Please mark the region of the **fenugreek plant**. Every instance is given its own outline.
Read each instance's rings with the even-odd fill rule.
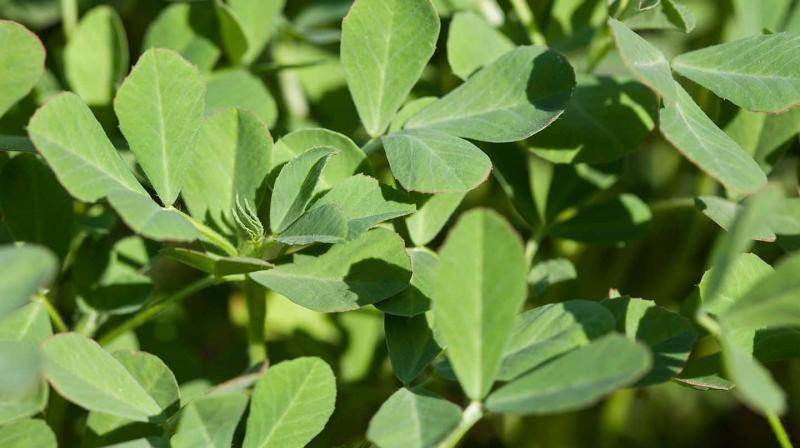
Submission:
[[[0,260],[0,447],[205,447],[286,448],[317,446],[404,448],[472,446],[731,446],[727,439],[792,447],[790,429],[800,427],[795,358],[800,357],[800,207],[794,148],[800,120],[800,2],[632,0],[342,0],[54,1],[0,0]],[[754,424],[716,430],[735,411]]]

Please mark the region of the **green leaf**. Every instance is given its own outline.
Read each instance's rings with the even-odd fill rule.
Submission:
[[[402,202],[397,192],[386,186],[380,184],[373,178],[360,174],[341,181],[311,207],[311,211],[328,206],[336,206],[343,214],[346,220],[347,240],[355,239],[379,223],[410,214],[415,211],[415,206],[406,202]]]
[[[0,446],[7,448],[24,448],[28,447],[45,448],[57,448],[56,436],[44,420],[36,419],[27,419],[0,426]]]
[[[634,32],[624,24],[612,18],[608,22],[616,42],[616,46],[624,63],[630,72],[641,82],[653,90],[669,104],[677,99],[679,86],[675,82],[672,76],[670,65],[663,53],[657,48]]]
[[[330,157],[320,176],[315,193],[331,188],[343,180],[348,178],[361,169],[366,163],[366,156],[360,148],[349,138],[341,134],[326,129],[314,128],[294,131],[279,139],[275,144],[272,168],[273,172],[283,164],[302,154],[316,148],[326,147],[336,150],[336,154]]]
[[[6,163],[0,173],[0,209],[3,215],[3,221],[14,240],[43,245],[51,249],[62,259],[66,256],[75,228],[73,216],[73,200],[60,184],[50,169],[33,154],[20,154]],[[47,225],[58,222],[57,226]]]
[[[746,251],[750,245],[752,237],[776,211],[783,197],[780,188],[769,186],[762,191],[747,198],[737,213],[728,232],[724,235],[712,253],[711,262],[712,269],[708,279],[701,312],[715,306],[715,302],[718,298],[718,294],[728,274],[729,267],[738,254]]]
[[[249,111],[256,115],[262,122],[268,126],[274,125],[278,115],[277,106],[274,99],[262,80],[254,76],[247,71],[240,69],[234,69],[216,72],[210,75],[208,80],[206,102],[206,113],[209,114],[224,108],[233,107]]]
[[[583,300],[571,300],[560,303],[544,305],[525,312],[518,316],[510,337],[504,349],[502,365],[498,379],[506,381],[511,380],[559,356],[586,345],[592,341],[614,330],[616,323],[612,314],[600,304]]]
[[[231,446],[235,430],[247,406],[248,398],[246,392],[232,392],[223,394],[211,395],[193,400],[182,409],[176,432],[170,439],[170,447],[175,448],[192,448],[196,447],[219,448],[227,448]]]
[[[380,408],[370,422],[366,437],[373,443],[382,448],[423,448],[432,447],[443,440],[458,424],[461,419],[461,409],[456,405],[436,396],[430,392],[423,389],[417,389],[411,390],[403,388],[394,393]]]
[[[800,67],[794,62],[799,54],[800,36],[785,33],[749,37],[736,41],[708,47],[680,55],[673,60],[672,66],[677,72],[714,92],[718,96],[728,100],[741,107],[750,110],[777,113],[800,105]],[[765,64],[764,61],[782,61],[781,63]]]
[[[393,119],[389,128],[389,133],[394,133],[402,130],[408,120],[430,104],[438,100],[438,97],[428,96],[412,99],[405,103]]]
[[[650,357],[647,348],[620,335],[610,334],[583,347],[573,351],[503,386],[491,394],[485,403],[489,411],[521,415],[537,415],[559,413],[580,409],[591,405],[615,390],[633,384],[650,369]]]
[[[555,163],[584,163],[595,164],[611,162],[620,158],[639,147],[654,128],[657,114],[657,100],[651,91],[639,83],[628,81],[619,81],[613,78],[579,75],[577,88],[563,115],[550,126],[528,140],[531,149],[539,156]]]
[[[285,230],[304,213],[310,202],[320,175],[329,157],[334,153],[332,149],[321,147],[308,151],[293,159],[282,168],[275,182],[270,207],[270,225],[274,233],[279,234]]]
[[[128,70],[129,60],[128,42],[122,20],[111,6],[98,6],[87,12],[81,19],[64,48],[64,68],[66,78],[72,90],[76,93],[88,104],[94,106],[110,105],[116,87]]]
[[[243,57],[244,63],[250,63],[257,59],[264,49],[274,30],[276,20],[284,6],[285,0],[228,0],[231,10],[237,17],[248,42],[248,47]]]
[[[47,250],[38,246],[30,245],[0,247],[0,266],[4,266],[0,271],[0,317],[6,316],[27,302],[42,288],[46,287],[55,277],[57,273],[58,263],[55,257]]]
[[[37,302],[32,302],[16,310],[0,319],[0,341],[17,341],[40,342],[52,335],[52,329],[49,316],[45,307],[41,304]]]
[[[734,328],[752,328],[794,326],[800,326],[800,278],[797,274],[800,267],[800,254],[793,254],[782,260],[776,267],[774,272],[766,275],[755,283],[749,290],[723,311],[720,317],[724,325]]]
[[[222,42],[222,46],[228,59],[232,65],[240,65],[243,61],[244,55],[248,51],[249,43],[244,30],[244,26],[241,20],[226,3],[221,0],[213,0],[217,15],[219,26],[219,32]]]
[[[725,132],[755,159],[764,171],[768,173],[788,149],[788,144],[800,131],[800,109],[794,109],[779,115],[755,112],[740,109],[738,113],[725,127]]]
[[[765,367],[757,361],[750,355],[724,337],[721,339],[724,367],[729,377],[736,385],[734,392],[741,401],[756,412],[779,414],[784,412],[786,405],[786,398],[784,393]]]
[[[505,220],[493,212],[486,210],[476,210],[464,214],[452,230],[440,251],[440,261],[436,270],[433,303],[437,329],[447,349],[447,355],[464,390],[471,399],[481,399],[488,393],[500,369],[504,347],[510,337],[515,319],[526,297],[527,287],[525,282],[527,265],[519,237]]]
[[[109,195],[113,191],[123,189],[144,193],[144,190],[112,144],[88,107],[74,93],[62,93],[50,100],[34,114],[28,126],[28,132],[38,151],[46,160],[63,186],[76,198],[85,202],[94,202]]]
[[[626,16],[624,22],[629,28],[637,30],[676,30],[685,33],[689,33],[695,28],[696,20],[690,9],[683,5],[673,0],[661,0],[660,4],[654,8],[649,9],[631,17]]]
[[[163,249],[162,254],[201,271],[217,276],[222,276],[236,274],[241,274],[263,270],[271,268],[273,265],[263,260],[257,258],[243,257],[225,257],[210,253],[200,252],[185,248],[176,247]]]
[[[333,412],[337,394],[335,377],[329,366],[319,358],[304,357],[280,363],[268,369],[264,375],[257,383],[253,392],[243,448],[301,448],[306,446],[324,427]]]
[[[324,204],[319,207],[315,206],[303,214],[275,238],[279,241],[289,245],[304,245],[317,242],[322,243],[335,243],[345,241],[348,235],[348,223],[347,218],[341,208],[336,204]]]
[[[382,137],[386,155],[394,176],[405,189],[429,193],[440,192],[455,192],[471,190],[486,180],[491,170],[491,163],[488,157],[476,146],[468,141],[446,133],[423,129],[425,130],[408,130]]]
[[[767,178],[758,165],[741,147],[719,128],[697,105],[688,93],[675,82],[676,96],[674,102],[667,103],[660,113],[660,127],[663,135],[671,143],[689,160],[722,184],[730,191],[741,194],[751,194],[765,185]]]
[[[705,307],[708,311],[716,315],[723,313],[759,281],[773,272],[773,268],[756,255],[751,253],[744,253],[736,256],[728,268],[729,272],[724,277],[713,298],[709,294],[713,268],[705,272],[698,286],[701,300],[708,303]]]
[[[162,411],[158,419],[164,419],[179,409],[180,403],[180,397],[177,383],[173,374],[165,364],[157,357],[148,353],[132,351],[119,351],[113,353],[113,357],[126,369],[130,375],[148,394],[155,401]],[[87,432],[85,438],[85,442],[93,446],[107,445],[116,442],[133,439],[139,437],[156,436],[160,435],[160,431],[151,425],[134,423],[123,417],[93,411],[89,414],[86,424]]]
[[[119,190],[110,194],[108,198],[111,205],[117,211],[124,222],[137,233],[145,237],[159,241],[195,241],[199,235],[194,225],[175,209],[161,207],[147,195],[125,190]]]
[[[624,297],[605,300],[603,303],[615,316],[618,330],[633,340],[637,340],[647,345],[651,350],[653,357],[652,367],[648,374],[638,382],[636,386],[645,386],[665,382],[680,373],[688,359],[698,335],[689,320],[678,314],[656,305],[653,301]]]
[[[221,52],[217,45],[218,35],[216,17],[211,6],[205,3],[174,3],[166,6],[149,26],[144,38],[143,49],[160,48],[170,49],[177,52],[204,72],[210,71],[219,59]]]
[[[503,54],[513,49],[515,45],[510,39],[494,28],[484,19],[472,12],[459,12],[454,15],[450,23],[447,42],[447,54],[448,62],[454,74],[462,79],[466,79],[474,72],[482,67],[490,64]]]
[[[45,49],[38,37],[23,26],[17,23],[8,21],[0,21],[0,116],[4,115],[12,106],[28,94],[38,82],[44,73],[45,65]]]
[[[226,109],[212,115],[205,120],[199,134],[195,149],[191,156],[183,187],[182,196],[191,215],[199,220],[205,221],[233,234],[236,229],[233,212],[237,199],[256,208],[260,205],[263,194],[261,190],[265,183],[271,161],[273,144],[271,135],[264,124],[253,113],[232,109]]]
[[[405,223],[411,239],[416,246],[424,246],[431,242],[439,233],[461,203],[467,192],[455,192],[453,193],[440,193],[432,195],[416,195],[417,199],[417,211],[411,215],[405,218]]]
[[[319,256],[295,255],[293,262],[277,266],[273,269],[249,274],[252,279],[286,297],[297,304],[316,311],[331,312],[352,310],[368,304],[375,303],[395,295],[408,287],[411,274],[410,262],[402,240],[396,233],[377,227],[355,240],[334,245],[326,252]]]
[[[703,214],[713,221],[724,230],[730,229],[733,225],[737,215],[740,212],[741,206],[734,202],[719,197],[711,196],[703,196],[695,198],[695,206],[703,212]],[[751,237],[756,240],[768,242],[773,242],[777,239],[775,234],[767,222],[762,222],[754,231]]]
[[[119,119],[120,127],[139,163],[165,206],[170,206],[176,199],[182,186],[190,155],[194,151],[198,133],[201,127],[205,105],[205,84],[196,67],[171,50],[151,49],[142,55],[120,88],[114,102],[114,109]]]
[[[510,142],[524,139],[540,131],[555,121],[564,112],[575,85],[575,76],[572,68],[563,56],[541,47],[528,46],[515,48],[478,72],[443,98],[429,105],[409,120],[405,128],[431,128],[465,138],[491,142]]]
[[[65,398],[88,410],[106,413],[132,420],[145,422],[161,414],[161,408],[146,390],[122,364],[104,350],[95,342],[83,336],[73,333],[62,333],[47,340],[41,345],[45,358],[45,371],[50,384]]]
[[[556,258],[536,263],[528,274],[527,280],[532,289],[534,294],[540,295],[553,284],[571,280],[577,278],[577,273],[574,266],[571,261],[565,258]]]
[[[641,238],[646,234],[652,216],[648,206],[637,197],[626,193],[612,199],[579,208],[571,218],[556,224],[550,229],[550,234],[556,237],[598,244],[609,244],[624,241],[629,241]]]
[[[341,57],[349,89],[361,120],[369,135],[375,138],[383,133],[419,78],[434,52],[440,28],[440,21],[430,0],[356,0],[342,24]]]
[[[25,341],[0,341],[0,395],[0,425],[37,414],[45,408],[48,400],[48,389],[42,374],[42,362],[37,342]]]
[[[411,260],[412,274],[409,287],[397,295],[376,304],[376,307],[385,313],[400,316],[411,317],[424,313],[430,309],[433,292],[435,270],[438,265],[438,256],[433,252],[425,248],[412,248],[406,250]]]
[[[403,317],[386,314],[384,318],[384,326],[387,347],[393,371],[399,380],[406,385],[410,384],[442,350],[435,341],[425,313],[410,317]]]

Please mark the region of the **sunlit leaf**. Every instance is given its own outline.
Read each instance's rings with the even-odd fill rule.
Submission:
[[[524,415],[537,415],[569,411],[587,407],[617,389],[634,383],[650,369],[650,355],[645,347],[620,335],[610,334],[563,356],[501,387],[491,394],[485,404],[490,411]]]
[[[362,122],[368,133],[375,138],[383,133],[417,81],[434,51],[440,27],[439,19],[433,6],[429,0],[356,0],[342,25],[341,58],[350,91]]]
[[[114,102],[114,109],[119,119],[120,127],[139,163],[165,206],[170,206],[176,200],[183,183],[190,156],[194,150],[205,107],[205,84],[196,67],[171,50],[151,49],[143,54],[119,90]]]
[[[541,47],[528,46],[514,49],[481,70],[447,95],[423,109],[408,121],[406,128],[429,128],[470,139],[493,142],[508,142],[524,139],[540,131],[555,121],[564,112],[575,85],[575,77],[573,69],[563,56]]]
[[[334,245],[326,252],[316,257],[305,255],[296,255],[292,263],[279,265],[272,269],[250,274],[252,279],[285,296],[294,302],[309,309],[326,312],[346,311],[383,300],[394,295],[407,288],[411,275],[411,265],[402,240],[397,234],[385,229],[378,228],[370,231],[355,240]]]
[[[117,190],[123,189],[144,193],[144,190],[112,144],[88,107],[74,93],[63,93],[50,100],[35,113],[28,126],[29,135],[39,151],[53,170],[61,183],[74,197],[86,202],[94,202]]]
[[[704,48],[680,55],[673,60],[672,66],[677,72],[714,92],[718,96],[726,99],[743,108],[755,111],[778,112],[800,105],[800,71],[794,62],[800,55],[798,48],[800,41],[800,36],[786,33],[778,33],[751,37],[731,42]],[[764,64],[764,60],[783,61],[778,64]]]
[[[499,376],[500,380],[511,380],[527,372],[556,357],[588,344],[592,341],[614,330],[615,322],[613,315],[600,304],[581,300],[571,300],[562,303],[540,306],[519,315],[504,350],[501,370]]]
[[[10,21],[1,21],[0,26],[0,116],[4,115],[15,103],[27,95],[37,83],[44,73],[45,49],[38,37],[21,25]]]
[[[494,213],[486,210],[477,210],[463,215],[449,234],[446,242],[439,252],[440,260],[435,276],[433,303],[437,329],[447,348],[447,355],[466,394],[473,399],[483,398],[489,391],[500,369],[504,348],[511,335],[514,321],[526,297],[526,264],[521,241],[507,222]]]
[[[306,446],[324,427],[333,412],[336,399],[336,383],[332,370],[322,359],[306,357],[283,362],[269,368],[262,378],[257,382],[253,392],[243,448],[301,448]]]
[[[117,85],[128,70],[129,54],[127,37],[120,17],[111,6],[99,6],[87,12],[82,18],[74,32],[70,37],[64,50],[64,60],[65,74],[72,90],[76,93],[89,105],[109,105],[112,99]]]
[[[423,389],[415,389],[411,390],[403,388],[394,393],[381,407],[370,422],[367,434],[369,440],[382,448],[421,448],[432,447],[445,438],[450,431],[456,427],[461,417],[461,408]]]

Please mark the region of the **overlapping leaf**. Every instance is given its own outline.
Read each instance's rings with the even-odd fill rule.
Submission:
[[[492,142],[508,142],[524,139],[547,127],[561,115],[566,107],[575,85],[575,77],[573,69],[563,56],[545,48],[529,46],[515,48],[481,70],[447,95],[423,109],[409,120],[406,125],[407,129],[429,128],[470,139]]]
[[[285,296],[294,302],[309,309],[326,312],[346,311],[383,300],[395,295],[407,287],[411,276],[411,266],[401,238],[389,230],[377,228],[352,241],[335,245],[326,252],[316,257],[305,255],[295,255],[294,262],[277,266],[272,269],[250,274],[252,279]]]

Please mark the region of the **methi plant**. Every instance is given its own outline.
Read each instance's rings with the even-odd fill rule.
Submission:
[[[560,445],[524,428],[528,421],[604,406],[603,421],[628,410],[633,390],[732,396],[767,420],[782,447],[792,446],[781,420],[792,401],[766,366],[800,356],[799,202],[790,148],[800,129],[800,20],[800,5],[785,1],[786,21],[766,7],[733,1],[732,23],[714,45],[668,55],[649,39],[652,30],[690,36],[697,22],[690,7],[668,0],[557,0],[534,6],[523,0],[369,0],[341,1],[223,0],[140,4],[64,1],[25,7],[15,0],[1,4],[0,43],[0,211],[2,215],[0,270],[0,446],[302,447],[323,446],[430,447]],[[602,440],[587,432],[583,447],[620,442],[623,436],[601,427]]]

